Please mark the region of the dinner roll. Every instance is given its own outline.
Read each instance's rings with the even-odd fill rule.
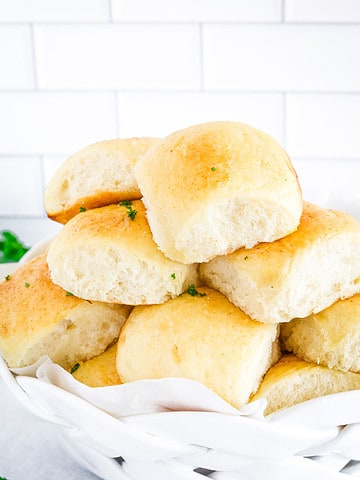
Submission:
[[[262,243],[251,249],[240,249],[228,255],[216,257],[200,267],[200,275],[206,284],[220,291],[252,318],[265,323],[274,323],[287,322],[296,317],[305,317],[314,312],[319,312],[341,298],[348,297],[360,291],[360,223],[346,213],[324,209],[305,201],[304,210],[299,227],[294,233],[272,243]]]
[[[134,308],[123,328],[118,341],[117,362],[117,370],[123,383],[141,379],[154,379],[166,377],[182,377],[198,381],[207,386],[235,407],[239,408],[246,403],[251,393],[257,390],[260,381],[266,371],[277,358],[273,354],[278,352],[278,328],[274,325],[266,325],[252,320],[238,308],[233,305],[221,294],[211,289],[191,286],[184,294],[161,305],[139,306]]]
[[[66,224],[51,244],[47,258],[53,281],[81,298],[96,301],[120,303],[131,305],[161,303],[183,292],[189,284],[197,282],[197,266],[180,264],[165,257],[155,244],[146,218],[144,204],[139,200],[134,202],[129,201],[84,212],[76,216]]]
[[[71,372],[77,380],[91,387],[100,387],[120,384],[121,382],[116,369],[116,356],[117,346],[116,342],[101,354],[93,358],[83,362],[78,362],[71,368]]]
[[[305,362],[294,355],[289,354],[283,356],[265,375],[256,394],[252,396],[251,400],[254,401],[260,398],[267,398],[267,406],[265,410],[266,415],[283,408],[290,407],[308,400],[330,394],[354,390],[360,388],[360,374],[345,372],[334,370],[312,363]]]
[[[51,281],[46,262],[45,253],[36,257],[18,268],[15,272],[0,283],[0,352],[10,367],[22,367],[32,364],[43,355],[48,355],[52,360],[65,368],[70,368],[75,362],[85,360],[100,354],[118,337],[120,329],[129,313],[130,307],[122,305],[116,305],[85,301],[76,297],[69,292],[57,286]]]
[[[170,258],[184,263],[205,262],[216,255],[225,254],[243,246],[249,248],[264,240],[270,242],[290,233],[297,228],[302,210],[302,197],[296,173],[285,151],[268,135],[245,124],[224,121],[196,125],[171,134],[151,147],[135,166],[135,176],[142,193],[151,230],[160,249]]]
[[[127,199],[140,199],[141,195],[134,177],[133,170],[135,164],[138,160],[158,139],[148,137],[140,138],[114,139],[101,141],[90,145],[73,154],[61,165],[46,187],[44,195],[44,204],[48,216],[57,222],[64,223],[84,209],[89,209],[103,206]]]
[[[360,372],[360,293],[349,298],[335,302],[334,304],[320,312],[301,319],[295,319],[281,328],[282,341],[286,349],[294,353],[305,360],[340,370]]]

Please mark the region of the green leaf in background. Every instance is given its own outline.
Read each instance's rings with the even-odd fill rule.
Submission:
[[[19,239],[15,234],[10,231],[2,230],[0,233],[0,263],[16,262],[20,260],[23,255],[29,250],[29,247],[25,246]]]

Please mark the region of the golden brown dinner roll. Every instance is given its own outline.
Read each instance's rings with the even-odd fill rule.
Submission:
[[[143,196],[143,200],[147,208],[148,220],[156,242],[161,250],[170,258],[184,263],[205,262],[216,255],[225,254],[243,246],[249,248],[263,241],[271,242],[297,229],[302,210],[302,198],[297,176],[287,155],[277,142],[268,135],[245,124],[223,121],[196,125],[174,133],[156,143],[135,166],[135,176]]]
[[[184,265],[166,258],[158,248],[153,240],[146,218],[144,204],[139,200],[99,208],[84,212],[76,216],[67,223],[51,244],[47,258],[53,281],[81,298],[98,301],[121,303],[132,305],[154,303],[161,303],[181,293],[190,284],[197,281],[197,265]]]
[[[83,362],[78,362],[71,368],[71,372],[77,380],[91,387],[100,387],[120,384],[121,382],[116,369],[116,356],[117,346],[116,343],[107,348],[102,354]]]
[[[335,302],[334,304],[320,312],[301,319],[295,319],[282,327],[281,332],[282,341],[286,349],[294,353],[305,360],[310,361],[340,370],[360,372],[360,293],[349,298]]]
[[[256,394],[251,397],[252,401],[262,398],[267,398],[267,406],[264,414],[269,414],[282,408],[286,408],[314,398],[330,394],[358,389],[360,388],[360,374],[345,372],[334,370],[312,363],[305,362],[294,355],[289,354],[283,356],[265,375]]]
[[[43,355],[47,355],[55,362],[66,368],[70,368],[75,362],[88,359],[100,354],[118,337],[120,329],[129,313],[130,307],[122,305],[116,305],[85,301],[76,297],[69,292],[52,283],[47,266],[45,254],[36,257],[18,268],[15,272],[0,283],[0,352],[10,367],[22,367],[33,363]]]
[[[246,403],[251,393],[257,390],[261,378],[276,358],[278,329],[276,325],[266,325],[252,320],[238,308],[233,305],[220,293],[210,289],[191,286],[184,294],[161,305],[139,306],[134,308],[123,328],[118,341],[117,368],[121,381],[126,382],[142,379],[153,379],[165,377],[182,377],[199,381],[214,391],[234,406],[239,408]]]
[[[360,223],[348,214],[318,207],[307,202],[297,231],[273,243],[262,243],[251,249],[240,249],[228,255],[217,257],[200,267],[200,275],[206,284],[220,291],[252,318],[265,323],[287,322],[296,317],[304,317],[314,312],[319,312],[341,298],[348,297],[360,291]]]
[[[103,206],[127,199],[140,199],[141,195],[134,177],[133,170],[135,164],[138,160],[158,139],[148,137],[140,138],[114,139],[101,141],[90,145],[73,154],[61,165],[45,189],[44,200],[45,208],[49,217],[57,222],[64,223],[84,209],[89,209]]]

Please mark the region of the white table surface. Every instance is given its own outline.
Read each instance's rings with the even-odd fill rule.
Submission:
[[[13,396],[4,383],[0,378],[0,477],[4,477],[9,480],[100,480],[98,476],[86,471],[71,458],[62,446],[55,427],[50,424],[38,419],[28,412]]]

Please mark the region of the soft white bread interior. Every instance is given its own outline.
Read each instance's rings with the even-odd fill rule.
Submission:
[[[55,283],[72,292],[78,297],[93,301],[120,303],[131,305],[161,303],[182,293],[188,285],[197,282],[197,266],[180,264],[165,257],[155,244],[146,218],[144,206],[140,199],[132,202],[128,201],[84,212],[71,219],[54,239],[49,249],[47,259],[52,279]]]
[[[345,213],[321,208],[305,201],[303,214],[298,229],[293,233],[272,243],[262,243],[251,249],[240,249],[226,256],[219,256],[200,266],[200,276],[207,285],[220,291],[252,318],[262,322],[271,323],[287,322],[296,317],[305,317],[314,312],[319,312],[341,298],[348,297],[360,291],[360,223],[351,216]]]
[[[87,146],[69,157],[58,169],[46,187],[44,195],[44,204],[48,216],[57,222],[64,223],[84,209],[94,208],[112,204],[125,199],[138,199],[142,197],[134,177],[133,168],[138,160],[158,139],[150,137],[133,138],[104,140]]]
[[[216,255],[225,254],[243,246],[249,248],[263,241],[271,242],[297,229],[302,210],[302,197],[296,173],[286,153],[274,139],[262,132],[244,124],[224,121],[195,125],[169,135],[150,148],[135,166],[135,177],[142,193],[150,226],[156,243],[168,258],[185,263],[205,262]]]
[[[121,384],[121,382],[116,369],[116,357],[117,345],[115,343],[109,347],[101,354],[93,358],[83,362],[78,362],[72,367],[71,371],[74,377],[79,381],[91,387],[101,387]]]
[[[210,289],[200,287],[196,289],[192,287],[184,294],[161,305],[139,306],[134,308],[123,328],[118,341],[117,362],[117,370],[123,383],[140,379],[153,379],[167,377],[180,377],[200,381],[238,409],[247,402],[251,393],[256,391],[263,376],[268,369],[278,358],[278,329],[276,325],[266,325],[252,320],[238,308],[233,305],[220,293]]]
[[[251,401],[263,398],[267,398],[267,406],[265,410],[266,415],[274,412],[280,409],[290,407],[308,400],[330,394],[360,389],[360,374],[333,370],[329,368],[312,363],[306,362],[291,354],[287,354],[282,357],[265,375],[256,394],[252,396]]]
[[[334,304],[320,312],[301,319],[295,319],[281,327],[281,336],[284,347],[289,351],[294,353],[305,360],[340,370],[356,372],[360,372],[360,293],[349,298],[335,302]]]
[[[122,305],[115,305],[96,302],[89,302],[78,298],[56,285],[51,281],[46,262],[45,254],[38,256],[18,268],[15,272],[0,283],[0,352],[10,367],[22,367],[33,363],[43,355],[48,355],[52,360],[65,368],[69,368],[78,361],[85,360],[100,354],[118,337],[121,328],[130,311],[130,307]]]

